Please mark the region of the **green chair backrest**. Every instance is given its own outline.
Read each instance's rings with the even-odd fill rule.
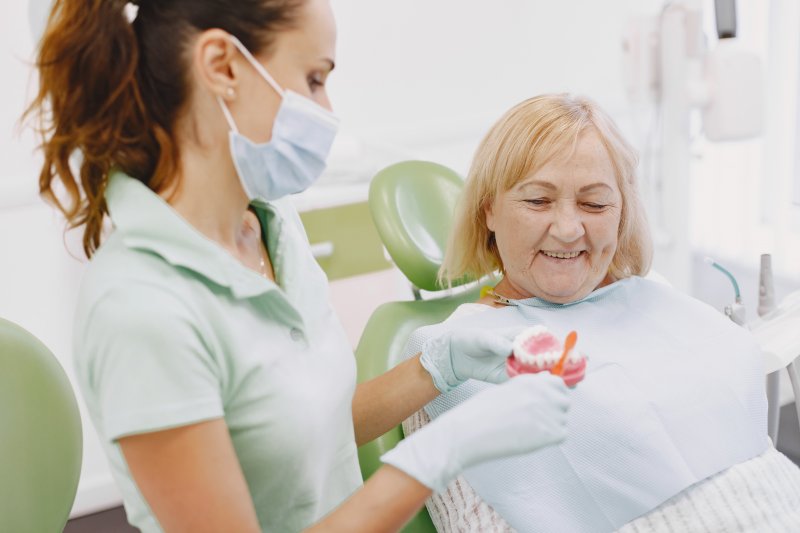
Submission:
[[[66,524],[76,494],[82,461],[82,429],[77,403],[68,379],[55,357],[46,346],[24,329],[6,320],[0,319],[0,531],[19,533],[60,533]]]
[[[370,211],[384,245],[397,266],[416,287],[430,291],[439,290],[436,277],[442,261],[456,203],[463,185],[462,179],[451,169],[434,163],[419,161],[408,161],[393,165],[379,172],[371,182],[369,198]],[[359,383],[371,379],[389,370],[400,356],[411,333],[417,328],[445,320],[459,304],[478,300],[479,287],[435,299],[385,303],[372,314],[356,349]],[[403,437],[402,426],[397,426],[385,434],[359,448],[359,459],[364,480],[370,477],[381,465],[380,456],[395,446]],[[404,533],[436,533],[426,509],[422,510],[404,529]]]
[[[373,219],[384,245],[397,266],[416,287],[429,291],[442,289],[436,282],[437,273],[442,261],[458,197],[463,187],[463,180],[455,171],[436,163],[421,161],[405,161],[390,166],[380,171],[370,183],[369,204]]]
[[[371,315],[356,349],[359,383],[371,379],[389,370],[395,358],[401,356],[405,343],[414,330],[425,325],[438,323],[446,319],[459,304],[466,302],[473,302],[478,299],[479,287],[459,294],[460,295],[431,300],[424,300],[386,303],[382,305]],[[362,475],[366,481],[381,465],[380,456],[395,446],[403,437],[402,426],[398,426],[374,440],[361,446],[358,451]],[[404,533],[432,533],[436,532],[426,510],[422,510],[404,529]]]

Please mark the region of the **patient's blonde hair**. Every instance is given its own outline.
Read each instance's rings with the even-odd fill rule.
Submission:
[[[634,149],[623,137],[611,118],[589,99],[566,94],[545,94],[526,100],[509,110],[490,130],[477,149],[463,190],[439,275],[441,285],[448,285],[464,277],[478,278],[504,268],[492,233],[487,227],[486,210],[500,193],[508,190],[557,156],[569,155],[576,145],[580,134],[590,128],[597,132],[611,159],[622,199],[621,217],[618,232],[618,246],[608,271],[614,279],[647,274],[652,258],[652,247],[647,220],[638,194],[636,175],[637,157]]]

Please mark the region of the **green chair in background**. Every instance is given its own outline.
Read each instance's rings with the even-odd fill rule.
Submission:
[[[23,328],[0,318],[0,531],[18,533],[60,533],[66,524],[76,494],[82,461],[82,429],[77,403],[68,379],[55,357],[46,346]]]
[[[369,200],[371,214],[384,245],[397,266],[417,289],[435,291],[441,289],[435,278],[443,258],[447,237],[450,230],[457,200],[464,184],[460,176],[447,167],[430,162],[406,161],[391,166],[378,173],[371,182]],[[468,290],[432,299],[421,300],[419,290],[415,290],[417,300],[385,303],[372,314],[356,349],[359,382],[368,380],[389,370],[399,357],[410,334],[419,327],[440,322],[447,318],[459,304],[478,300],[480,288],[476,286]],[[394,447],[403,437],[402,426],[397,426],[385,434],[359,448],[359,458],[362,474],[365,480],[381,466],[379,456]],[[404,533],[435,533],[435,529],[425,508],[404,528]]]
[[[436,163],[421,161],[405,161],[390,166],[379,172],[371,182],[369,194],[369,205],[373,220],[384,245],[397,266],[415,287],[429,292],[441,289],[436,281],[437,273],[441,264],[457,201],[463,187],[463,180],[455,171]]]

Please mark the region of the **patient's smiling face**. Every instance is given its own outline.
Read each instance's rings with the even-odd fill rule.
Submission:
[[[494,234],[504,270],[504,277],[495,289],[499,295],[516,299],[537,297],[556,303],[566,303],[581,299],[598,287],[609,282],[608,269],[616,251],[622,201],[613,165],[606,149],[594,129],[588,129],[580,135],[574,153],[555,158],[505,192],[500,193],[486,211],[487,225]]]

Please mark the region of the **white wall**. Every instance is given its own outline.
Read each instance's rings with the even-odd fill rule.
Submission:
[[[32,130],[20,128],[19,120],[25,106],[29,84],[35,80],[28,66],[31,62],[32,38],[29,28],[26,2],[4,2],[0,19],[0,70],[3,74],[3,82],[0,87],[0,156],[3,166],[0,176],[0,207],[28,201],[34,196],[36,184],[35,179],[29,179],[35,166],[33,155],[35,140]]]
[[[459,149],[438,160],[465,172],[474,147],[491,124],[510,107],[523,99],[545,92],[577,92],[591,97],[624,121],[629,108],[623,84],[622,33],[631,15],[655,11],[661,1],[611,0],[576,0],[564,2],[517,0],[494,2],[454,0],[410,0],[401,2],[346,0],[333,0],[339,28],[337,68],[330,80],[331,98],[336,111],[342,115],[344,127],[368,138],[375,137],[435,156],[439,145]]]

